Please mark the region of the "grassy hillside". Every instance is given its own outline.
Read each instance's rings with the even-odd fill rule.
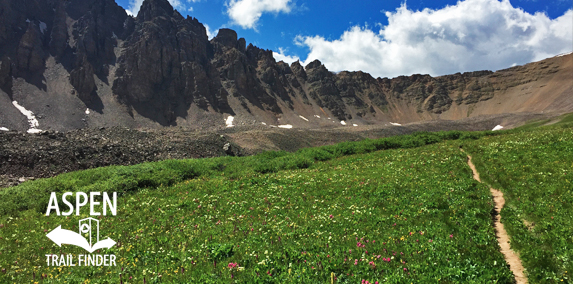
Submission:
[[[109,167],[71,173],[26,183],[0,192],[0,283],[144,283],[191,283],[361,283],[363,279],[373,283],[512,283],[514,279],[500,251],[491,222],[492,200],[487,186],[473,180],[460,146],[472,154],[484,179],[504,191],[508,203],[502,213],[502,219],[532,278],[531,283],[569,281],[566,270],[571,268],[571,212],[571,154],[573,134],[568,123],[547,130],[468,133],[460,132],[426,133],[349,143],[302,150],[296,153],[270,152],[251,157],[169,161],[143,164],[130,167]],[[86,253],[82,249],[68,245],[59,247],[45,236],[58,225],[75,232],[78,220],[89,215],[62,217],[44,215],[51,191],[118,191],[118,216],[101,217],[101,238],[110,237],[119,243],[112,248],[98,253],[117,255],[118,267],[47,267],[45,254]],[[519,226],[519,215],[536,224],[532,232]]]
[[[475,157],[474,162],[486,182],[503,191],[507,203],[501,213],[502,221],[511,237],[513,247],[520,253],[524,266],[527,270],[530,282],[535,283],[550,282],[559,282],[563,279],[570,280],[569,273],[573,273],[573,218],[573,130],[569,128],[554,128],[550,130],[540,130],[492,138],[488,137],[472,143],[465,143],[467,150]]]

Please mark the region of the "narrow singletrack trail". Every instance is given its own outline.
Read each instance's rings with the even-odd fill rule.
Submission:
[[[509,237],[503,225],[500,221],[501,217],[500,213],[505,203],[505,200],[501,191],[490,187],[490,191],[494,197],[495,211],[495,229],[497,238],[506,262],[510,265],[510,269],[514,274],[517,284],[522,284],[529,283],[524,273],[524,268],[518,255],[510,248]],[[481,182],[479,174],[474,164],[472,163],[470,154],[468,156],[468,164],[473,173],[473,178],[479,182]],[[465,153],[463,149],[460,150]]]

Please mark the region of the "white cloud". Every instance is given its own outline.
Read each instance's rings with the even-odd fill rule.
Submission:
[[[126,9],[127,14],[133,16],[137,16],[138,13],[141,6],[144,1],[145,0],[130,0],[129,3],[129,7],[130,8]],[[184,11],[187,10],[185,4],[180,0],[168,0],[172,6],[176,9],[180,11]],[[187,0],[187,2],[191,2],[196,3],[194,2],[198,2],[201,0]]]
[[[187,0],[188,3],[197,3],[201,1],[202,0]],[[189,12],[193,12],[194,10],[195,9],[191,6],[186,10]]]
[[[301,59],[297,56],[296,55],[292,56],[285,55],[285,51],[286,52],[283,48],[279,48],[279,52],[273,52],[273,56],[277,62],[282,61],[289,64],[289,65],[292,63],[300,60]]]
[[[255,29],[258,22],[263,13],[267,12],[276,13],[290,13],[292,9],[291,4],[291,0],[231,0],[226,3],[227,8],[227,12],[233,23],[240,25],[242,28],[247,29],[251,28]]]
[[[204,24],[203,24],[206,30],[207,35],[209,40],[210,40],[214,37],[216,36],[215,31],[211,30],[209,26],[210,25]]]
[[[466,0],[439,10],[425,9],[421,11],[410,11],[404,4],[394,12],[386,12],[389,24],[385,26],[380,26],[378,31],[365,27],[354,26],[344,33],[338,40],[328,40],[320,36],[296,37],[295,44],[310,48],[305,64],[319,58],[331,71],[360,70],[370,73],[374,76],[389,77],[418,73],[436,75],[488,69],[495,70],[508,67],[515,63],[520,64],[543,59],[557,54],[571,51],[573,47],[573,11],[569,10],[561,17],[551,20],[544,13],[528,14],[521,9],[512,7],[509,0]]]

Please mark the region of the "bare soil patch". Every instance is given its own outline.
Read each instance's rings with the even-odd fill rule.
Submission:
[[[501,217],[500,213],[505,203],[505,200],[502,192],[494,188],[490,188],[494,201],[495,206],[494,223],[497,238],[503,255],[515,277],[516,283],[521,284],[528,283],[527,277],[525,275],[524,268],[518,255],[510,248],[509,237],[501,221]],[[474,179],[481,182],[479,174],[474,164],[472,163],[470,154],[468,157],[468,164],[472,171]]]

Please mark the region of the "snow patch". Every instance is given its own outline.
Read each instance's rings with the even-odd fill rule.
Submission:
[[[233,122],[234,121],[234,117],[232,116],[228,116],[228,118],[226,120],[226,127],[234,127]]]
[[[314,117],[319,118],[321,117],[318,115],[314,115]]]
[[[306,118],[300,115],[299,116],[300,118],[308,122],[309,120]]]
[[[554,57],[560,57],[572,54],[573,52],[568,52],[570,53],[566,53],[560,54]]]
[[[264,125],[268,125],[264,122],[260,122]]]
[[[353,124],[354,128],[355,127],[359,126],[357,124]]]
[[[85,112],[86,115],[89,115],[90,114],[90,110],[88,107]]]
[[[43,35],[47,29],[47,27],[46,23],[45,23],[41,21],[40,22],[39,24],[40,30],[42,33]]]
[[[26,19],[26,23],[30,23],[31,22],[30,19]]]
[[[397,123],[390,122],[391,125],[396,126],[401,126],[401,124]]]
[[[289,124],[285,125],[279,125],[278,127],[280,128],[289,129],[293,128],[293,126]]]
[[[30,130],[29,128],[28,133],[38,133],[42,131],[42,130],[36,128],[39,127],[39,123],[35,116],[33,112],[26,109],[23,106],[19,105],[17,101],[12,101],[13,105],[24,115],[26,116],[30,125]]]
[[[339,122],[343,125],[347,125],[345,121],[341,121]]]
[[[9,129],[5,127],[0,127],[0,131],[9,131]]]
[[[504,127],[500,125],[495,126],[492,130],[493,131],[495,131],[502,130]]]

